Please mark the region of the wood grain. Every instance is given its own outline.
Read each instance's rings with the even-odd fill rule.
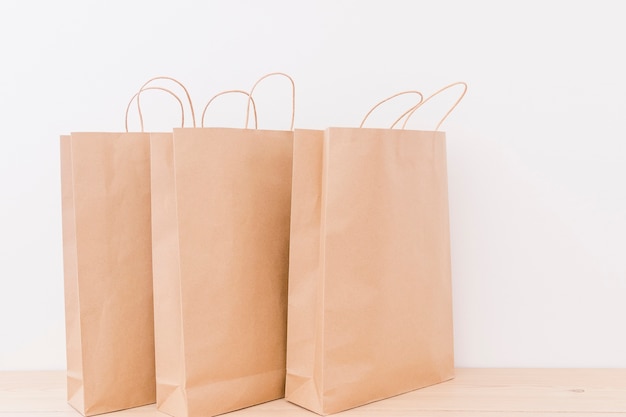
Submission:
[[[503,416],[520,417],[573,417],[626,416],[626,369],[471,369],[459,368],[454,380],[370,404],[338,414],[342,417],[394,417],[405,416],[420,417],[424,416],[443,417],[499,417]],[[65,373],[61,371],[42,371],[38,372],[0,372],[0,417],[76,417],[81,416],[67,404],[65,398]],[[316,415],[281,399],[228,414],[227,417],[311,417]],[[106,417],[165,417],[151,405],[107,414]]]

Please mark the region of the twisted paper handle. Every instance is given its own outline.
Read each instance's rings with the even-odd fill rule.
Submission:
[[[258,124],[256,106],[255,102],[250,93],[242,90],[227,90],[219,93],[215,95],[208,101],[203,110],[201,120],[201,127],[204,127],[204,121],[206,112],[211,103],[217,98],[225,94],[238,93],[246,95],[249,98],[248,103],[248,108],[246,116],[246,121],[245,128],[248,129],[248,120],[250,101],[252,104],[255,122],[255,129],[258,129]]]
[[[192,119],[192,123],[193,127],[196,127],[196,122],[195,113],[192,101],[189,93],[187,89],[181,82],[174,78],[167,76],[157,76],[146,81],[141,87],[139,91],[141,91],[149,84],[157,80],[168,80],[173,82],[180,86],[184,91],[188,101],[191,113]],[[140,120],[141,130],[143,133],[144,129],[143,116],[141,111],[140,102],[140,94],[137,97],[137,106]]]
[[[386,98],[379,102],[373,107],[371,108],[360,123],[359,128],[362,128],[368,118],[378,107],[386,102],[391,100],[399,96],[407,94],[416,94],[420,96],[420,100],[417,104],[412,106],[399,117],[394,123],[391,128],[395,127],[399,120],[400,120],[408,114],[415,109],[415,107],[422,103],[424,97],[422,93],[418,91],[412,90],[408,90],[406,91],[400,92]]]
[[[284,73],[280,72],[274,72],[265,75],[258,79],[253,86],[250,91],[249,96],[248,109],[247,107],[245,126],[247,129],[249,118],[250,102],[253,102],[253,95],[254,91],[261,81],[269,77],[278,75],[285,77],[290,81],[292,88],[292,108],[290,128],[289,130],[294,130],[295,110],[295,83],[292,77]]]
[[[453,105],[443,117],[436,126],[435,131],[439,130],[440,126],[457,106],[464,97],[467,91],[468,85],[464,82],[455,82],[444,87],[439,90],[428,97],[412,109],[406,118],[402,125],[402,129],[404,129],[409,120],[413,115],[420,107],[439,94],[444,91],[455,86],[459,85],[463,86],[463,91],[459,97]],[[397,119],[394,123],[394,125],[400,121],[404,115]]]
[[[143,88],[132,96],[126,108],[125,115],[125,129],[128,133],[128,120],[129,110],[132,103],[136,98],[139,104],[139,98],[142,92],[149,90],[160,90],[166,92],[175,98],[178,102],[180,106],[181,112],[181,127],[185,127],[184,126],[185,121],[183,104],[179,97],[174,93],[170,90],[160,87],[141,87]],[[143,126],[143,122],[141,114],[141,109],[138,103],[138,109],[140,117],[141,123],[141,132],[144,132]]]

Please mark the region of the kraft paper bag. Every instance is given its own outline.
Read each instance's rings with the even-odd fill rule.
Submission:
[[[67,361],[67,400],[81,414],[88,416],[148,404],[155,402],[155,381],[153,315],[150,179],[150,133],[101,133],[91,132],[60,136],[62,197],[62,211]]]
[[[61,138],[61,158],[62,180],[67,356],[67,390],[69,403],[84,415],[93,415],[151,403],[155,401],[151,262],[149,134],[135,133],[73,133]]]
[[[288,266],[293,131],[222,128],[198,128],[194,129],[174,129],[173,134],[151,134],[153,247],[157,397],[157,409],[177,417],[212,416],[284,397]]]
[[[329,128],[323,131],[295,129],[294,136],[286,390],[286,400],[323,415],[338,412],[453,378],[454,372],[449,228],[445,133],[438,131],[420,131],[360,128]],[[418,105],[407,116],[412,116]]]

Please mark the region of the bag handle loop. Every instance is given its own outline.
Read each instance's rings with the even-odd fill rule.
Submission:
[[[180,106],[181,112],[181,127],[184,127],[185,119],[184,109],[183,104],[180,98],[174,93],[172,91],[162,87],[146,87],[144,86],[136,93],[132,96],[126,108],[125,115],[125,129],[127,133],[129,131],[128,126],[128,117],[131,104],[136,99],[138,105],[138,109],[139,115],[141,122],[141,132],[144,132],[143,122],[141,109],[139,105],[139,98],[142,92],[149,90],[158,90],[166,92],[175,98],[178,102]]]
[[[245,129],[249,128],[248,127],[248,123],[249,107],[251,102],[252,104],[254,117],[255,121],[255,125],[254,129],[258,129],[258,125],[256,105],[254,100],[251,94],[243,90],[227,90],[219,93],[215,95],[208,101],[203,110],[201,118],[201,127],[204,127],[204,121],[206,112],[211,103],[220,96],[227,94],[235,93],[239,93],[248,96],[248,108],[246,116],[246,122]]]
[[[196,123],[195,113],[192,101],[189,93],[187,89],[181,82],[174,78],[167,76],[158,76],[150,79],[144,83],[141,87],[139,91],[143,90],[147,85],[154,81],[159,80],[166,80],[174,82],[182,88],[187,98],[191,112],[192,120],[192,124],[195,129]],[[137,106],[139,114],[141,129],[142,133],[144,130],[143,116],[140,108],[140,100],[138,95],[137,98]]]
[[[424,100],[412,109],[406,118],[402,125],[402,129],[405,128],[408,121],[419,108],[430,100],[434,97],[446,90],[455,86],[459,85],[463,86],[463,91],[459,97],[452,106],[443,117],[436,126],[435,131],[439,131],[439,128],[446,119],[457,106],[464,97],[466,93],[468,88],[467,83],[461,81],[452,83],[442,88],[431,95]],[[398,119],[394,123],[394,125],[400,121],[404,115]]]
[[[288,130],[294,130],[295,110],[295,83],[292,77],[285,73],[279,72],[273,72],[265,75],[258,79],[254,84],[249,94],[249,100],[246,115],[245,127],[247,128],[249,119],[250,102],[253,101],[253,95],[254,91],[259,84],[265,79],[272,76],[282,76],[287,78],[291,84],[292,90],[292,107],[290,129]]]
[[[391,128],[395,127],[399,120],[400,120],[412,111],[414,110],[414,108],[423,102],[424,98],[423,94],[421,92],[413,90],[406,90],[408,91],[403,91],[395,94],[384,99],[371,108],[364,117],[359,126],[359,128],[363,128],[363,126],[368,118],[378,107],[386,102],[391,100],[399,96],[409,94],[416,94],[420,96],[420,101],[415,105],[410,108],[401,115],[394,123]]]

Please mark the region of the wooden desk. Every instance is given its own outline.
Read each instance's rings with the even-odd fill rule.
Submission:
[[[561,417],[569,416],[582,417],[607,417],[626,416],[626,369],[457,369],[457,376],[454,380],[336,414],[342,417],[364,417],[368,416],[387,417],[409,416],[452,417]],[[61,371],[45,371],[41,372],[0,372],[0,417],[76,417],[81,416],[65,402],[65,373]],[[282,400],[278,400],[224,415],[228,417],[276,416],[281,417],[315,417],[315,414]],[[107,417],[166,417],[153,405],[103,415]]]

